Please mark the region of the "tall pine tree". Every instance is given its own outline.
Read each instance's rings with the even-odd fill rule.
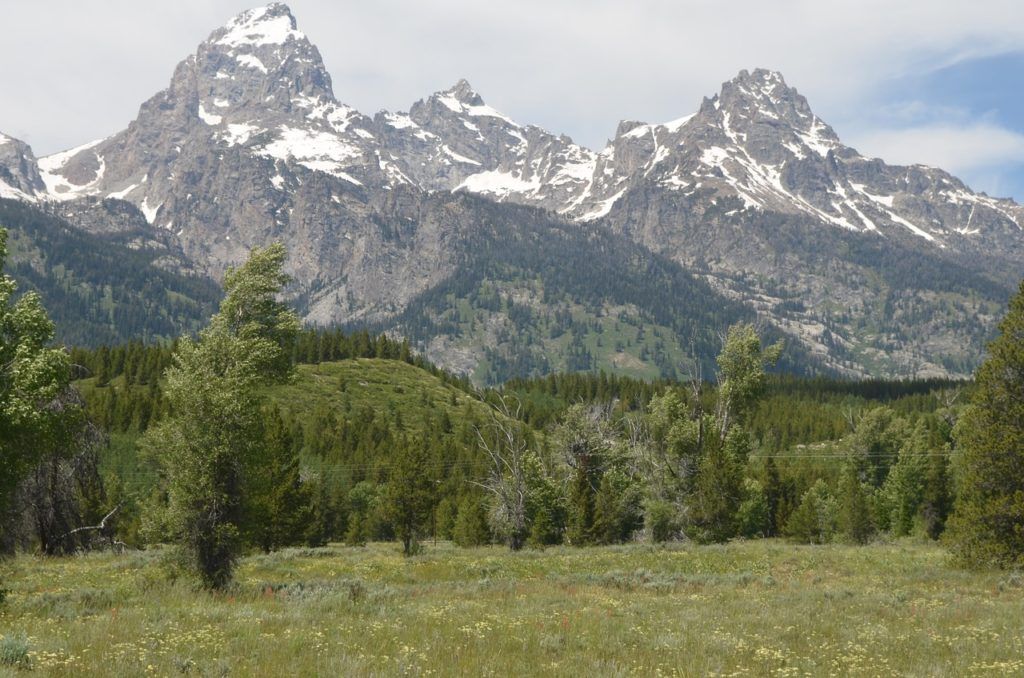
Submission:
[[[1021,567],[1024,563],[1024,282],[1010,303],[1008,313],[999,326],[1000,334],[988,347],[988,357],[976,374],[977,387],[970,404],[955,427],[955,439],[961,453],[959,491],[951,521],[952,535],[951,548],[962,563],[972,566]]]

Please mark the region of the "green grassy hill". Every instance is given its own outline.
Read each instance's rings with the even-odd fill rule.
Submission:
[[[392,421],[398,418],[411,434],[424,434],[435,421],[447,415],[452,422],[466,418],[483,419],[490,408],[466,392],[423,369],[402,361],[381,359],[352,359],[343,361],[297,366],[297,376],[292,383],[271,388],[269,394],[271,400],[283,411],[303,422],[311,422],[317,412],[328,410],[339,416],[371,410],[379,418],[382,414]]]
[[[297,366],[295,377],[290,383],[267,388],[267,404],[278,408],[300,456],[304,477],[315,482],[337,512],[339,526],[349,524],[355,487],[367,498],[365,510],[372,512],[375,498],[390,476],[395,452],[400,446],[422,444],[428,447],[430,460],[426,471],[435,481],[439,498],[453,508],[467,495],[481,491],[472,483],[487,472],[478,445],[477,430],[486,427],[494,410],[451,378],[401,360],[361,358]],[[150,495],[157,482],[157,467],[138,446],[145,428],[159,420],[165,408],[156,385],[136,381],[128,385],[123,374],[101,386],[95,377],[77,382],[94,421],[110,433],[110,443],[101,454],[101,469],[116,497],[128,496],[137,507]],[[371,520],[367,537],[388,538],[385,526],[378,532]]]

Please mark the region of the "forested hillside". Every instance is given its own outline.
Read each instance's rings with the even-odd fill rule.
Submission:
[[[185,265],[174,247],[159,239],[161,235],[132,227],[104,234],[91,234],[72,225],[58,215],[19,201],[0,200],[0,227],[7,229],[9,254],[8,270],[23,291],[38,290],[56,326],[57,340],[68,345],[87,346],[125,342],[134,339],[150,343],[196,332],[212,313],[221,294],[219,287],[207,278],[179,273],[177,269]],[[134,207],[111,200],[111,209],[131,210],[145,223]]]
[[[396,318],[370,326],[404,335],[452,370],[470,372],[475,383],[492,386],[514,378],[561,372],[605,371],[644,379],[678,378],[711,373],[723,330],[734,322],[755,319],[751,309],[716,292],[711,286],[676,263],[606,229],[566,223],[545,216],[535,209],[512,205],[489,205],[485,200],[466,198],[480,219],[461,236],[452,270],[444,281],[412,299]],[[823,371],[817,359],[792,341],[777,369],[803,374]],[[782,337],[781,332],[765,326],[766,339]]]

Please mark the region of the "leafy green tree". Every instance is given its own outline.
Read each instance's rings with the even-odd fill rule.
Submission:
[[[597,408],[589,408],[582,405],[574,405],[568,409],[554,434],[555,446],[560,452],[570,472],[568,505],[569,511],[566,538],[569,543],[576,545],[593,544],[596,540],[593,532],[595,515],[595,502],[603,473],[608,451],[608,434],[603,417]]]
[[[453,533],[458,514],[458,505],[454,498],[450,496],[443,496],[438,502],[434,512],[434,535],[443,539],[453,539]]]
[[[875,489],[882,486],[891,466],[895,463],[900,449],[912,433],[907,420],[897,415],[890,407],[883,406],[870,409],[857,422],[853,438],[854,451],[863,459],[867,482]]]
[[[403,554],[407,556],[416,553],[419,541],[429,530],[434,504],[434,482],[429,473],[429,449],[424,442],[399,439],[393,458],[391,471],[385,494],[385,514],[403,545]]]
[[[738,323],[729,327],[722,351],[717,357],[719,387],[717,412],[721,431],[725,435],[734,423],[742,423],[743,419],[764,392],[767,382],[766,368],[777,363],[783,348],[782,342],[764,348],[752,324]]]
[[[680,530],[678,511],[674,505],[666,501],[648,500],[645,507],[644,525],[652,542],[657,543],[663,543],[676,538]]]
[[[526,512],[529,529],[528,543],[535,547],[540,547],[562,543],[568,522],[568,513],[566,497],[562,486],[546,473],[539,460],[534,456],[527,460],[526,472],[528,491]]]
[[[635,531],[641,528],[643,518],[641,489],[633,479],[619,469],[613,468],[605,472],[601,479],[601,484],[596,495],[592,535],[595,542],[601,544],[609,544],[627,541]]]
[[[82,409],[72,400],[62,397],[68,388],[71,374],[68,356],[64,349],[48,348],[54,329],[37,294],[30,292],[15,300],[17,286],[10,277],[2,273],[7,254],[6,231],[0,229],[0,518],[10,509],[11,496],[18,484],[39,461],[44,453],[64,448],[81,421]],[[4,538],[4,526],[8,521],[0,519],[0,539]]]
[[[745,478],[743,485],[743,497],[736,514],[737,533],[741,536],[748,538],[763,537],[768,535],[771,528],[771,510],[768,496],[762,483],[754,478]]]
[[[711,419],[700,412],[698,405],[692,404],[694,410],[678,390],[673,389],[651,399],[647,421],[649,437],[645,444],[638,448],[642,456],[640,460],[651,501],[656,503],[676,506],[677,522],[682,520],[685,499],[693,489],[704,448],[707,431],[715,429]]]
[[[380,499],[377,484],[365,480],[359,482],[349,491],[347,499],[348,517],[345,541],[350,545],[362,545],[375,535],[374,524]]]
[[[174,365],[165,372],[165,394],[173,414],[147,433],[144,445],[161,464],[167,499],[164,523],[170,534],[183,548],[187,560],[208,588],[222,588],[229,583],[241,546],[240,530],[243,522],[243,494],[246,468],[260,456],[263,434],[261,386],[286,379],[291,348],[287,343],[299,330],[295,314],[276,298],[286,279],[281,271],[286,253],[280,244],[252,252],[246,264],[226,274],[223,312],[215,315],[196,341],[183,338],[174,354]]]
[[[900,448],[899,457],[890,470],[881,491],[883,509],[887,516],[889,529],[894,536],[904,536],[910,534],[922,512],[930,462],[931,450],[930,439],[926,424],[923,419],[918,422],[910,439]]]
[[[253,249],[245,265],[227,270],[223,283],[225,294],[218,313],[211,321],[211,327],[219,329],[243,342],[250,342],[261,348],[259,366],[262,378],[269,382],[281,382],[290,378],[293,370],[292,357],[300,326],[297,315],[277,298],[291,278],[282,270],[288,253],[282,244],[276,243],[262,249]]]
[[[1011,300],[1008,313],[999,326],[1000,334],[988,347],[988,357],[977,372],[975,393],[955,428],[955,440],[960,452],[958,494],[951,522],[952,533],[951,548],[960,561],[971,566],[1019,567],[1024,565],[1024,282]]]
[[[764,348],[752,325],[740,323],[729,328],[718,361],[718,386],[714,408],[705,407],[706,396],[700,380],[695,377],[691,384],[692,395],[687,402],[676,390],[652,399],[648,419],[650,439],[640,465],[644,470],[649,490],[647,506],[663,512],[666,506],[675,506],[675,515],[664,524],[677,524],[695,540],[717,542],[724,541],[736,535],[736,513],[743,499],[743,472],[752,444],[744,428],[745,419],[766,388],[768,367],[778,360],[783,346],[779,344]]]

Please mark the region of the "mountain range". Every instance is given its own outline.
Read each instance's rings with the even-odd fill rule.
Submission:
[[[924,166],[892,166],[848,148],[780,73],[767,70],[742,71],[691,114],[661,125],[624,120],[604,149],[596,152],[536,126],[520,124],[493,108],[464,80],[401,111],[366,115],[338,100],[320,55],[284,3],[245,11],[217,30],[176,67],[168,87],[143,103],[135,120],[123,132],[38,160],[26,144],[0,134],[0,196],[92,235],[126,232],[125,219],[174,254],[152,265],[216,279],[256,246],[280,239],[289,248],[293,299],[308,323],[368,327],[409,335],[435,361],[485,382],[559,369],[607,369],[647,376],[672,375],[692,356],[706,363],[726,322],[756,320],[766,335],[787,338],[790,369],[853,376],[963,376],[977,365],[1010,293],[1024,272],[1024,206],[973,191],[946,171]]]

